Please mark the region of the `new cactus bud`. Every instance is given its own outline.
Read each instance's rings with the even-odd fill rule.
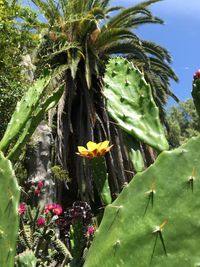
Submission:
[[[199,79],[200,79],[200,69],[198,69],[193,76],[194,80]]]

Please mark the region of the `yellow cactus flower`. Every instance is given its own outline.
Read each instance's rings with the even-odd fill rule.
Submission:
[[[109,141],[105,140],[105,141],[98,143],[97,143],[90,141],[86,144],[86,148],[82,146],[78,146],[78,152],[75,154],[81,155],[79,156],[85,157],[91,159],[95,157],[100,157],[104,156],[107,151],[108,153],[113,145],[110,145],[109,147]]]

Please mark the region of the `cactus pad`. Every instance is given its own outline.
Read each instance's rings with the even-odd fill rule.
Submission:
[[[0,197],[0,267],[13,267],[14,265],[15,248],[18,231],[18,207],[20,195],[20,190],[17,184],[17,181],[14,174],[10,161],[3,156],[3,153],[0,153],[0,192],[1,190]]]
[[[110,190],[108,182],[108,174],[106,170],[105,158],[103,157],[96,157],[90,160],[92,167],[92,172],[95,185],[98,192],[101,198],[101,200],[103,205],[107,205],[111,203],[112,201]]]
[[[200,163],[200,137],[190,139],[188,143],[175,150],[161,153],[158,157],[155,163],[143,172],[137,174],[134,178],[123,190],[114,202],[106,207],[104,216],[100,227],[96,233],[93,243],[89,251],[84,267],[111,267],[115,266],[120,267],[177,267],[200,266],[200,255],[199,251],[200,235]]]
[[[168,144],[164,134],[163,128],[159,119],[159,112],[153,99],[150,86],[146,82],[143,75],[138,69],[133,66],[133,64],[122,58],[113,58],[108,63],[104,80],[105,84],[104,89],[104,94],[107,100],[107,107],[109,114],[119,125],[123,129],[138,139],[160,151],[168,149]]]
[[[37,80],[29,89],[20,101],[18,102],[14,112],[10,121],[8,125],[5,133],[0,143],[0,150],[3,151],[9,146],[12,140],[16,138],[16,136],[20,134],[20,133],[23,129],[26,123],[34,111],[38,104],[46,87],[47,87],[49,83],[51,78],[51,74],[45,74],[47,75]]]

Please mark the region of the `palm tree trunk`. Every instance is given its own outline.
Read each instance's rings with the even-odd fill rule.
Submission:
[[[95,80],[94,85],[95,90],[88,90],[85,80],[80,71],[75,84],[71,77],[69,71],[66,75],[66,89],[58,106],[57,113],[56,159],[55,164],[61,164],[64,169],[68,170],[71,181],[68,189],[63,189],[63,199],[65,205],[69,205],[74,201],[78,199],[90,202],[94,200],[95,188],[94,190],[90,167],[86,165],[83,159],[76,155],[77,147],[79,145],[84,145],[90,140],[98,142],[108,139],[114,145],[111,151],[106,156],[107,171],[109,175],[109,183],[112,196],[114,200],[118,194],[126,183],[129,182],[133,175],[133,169],[129,163],[128,156],[124,149],[123,139],[120,130],[113,122],[109,120],[105,105],[105,100],[101,91],[102,80]]]

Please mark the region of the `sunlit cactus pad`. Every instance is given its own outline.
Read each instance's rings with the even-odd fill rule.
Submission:
[[[124,188],[122,192],[114,203],[107,206],[103,220],[100,227],[97,232],[93,243],[91,247],[84,267],[97,267],[101,266],[108,267],[146,267],[150,266],[157,267],[191,267],[200,266],[200,253],[199,249],[200,243],[200,136],[192,139],[185,145],[173,151],[165,152],[161,153],[154,164],[145,171],[136,175],[129,185]]]
[[[146,82],[142,73],[129,62],[125,59],[118,57],[110,60],[107,66],[104,80],[105,84],[104,89],[104,94],[107,100],[107,107],[109,114],[124,130],[138,139],[161,151],[168,149],[168,144],[164,134],[163,128],[159,119],[159,111],[153,99],[150,86]]]

